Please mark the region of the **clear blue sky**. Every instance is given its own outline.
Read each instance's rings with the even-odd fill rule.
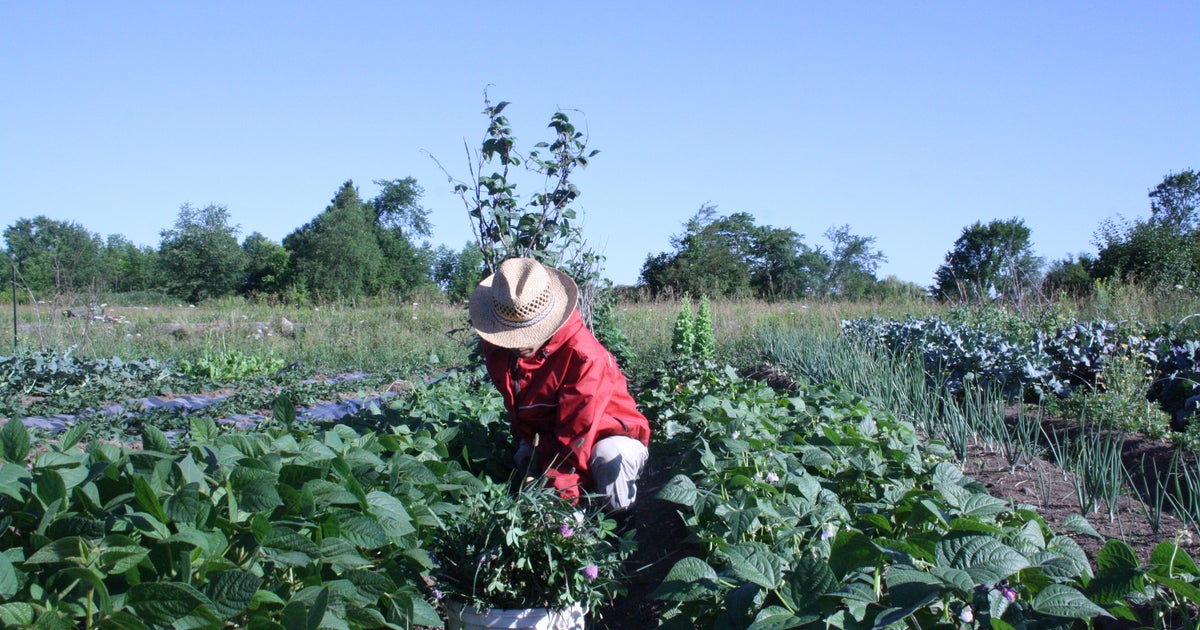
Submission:
[[[617,283],[634,284],[647,254],[670,250],[669,238],[706,202],[723,214],[750,212],[761,226],[791,227],[817,246],[828,228],[847,223],[855,234],[874,236],[887,259],[879,273],[926,285],[965,225],[1020,216],[1031,229],[1036,252],[1049,261],[1089,250],[1102,220],[1148,216],[1147,192],[1171,172],[1200,168],[1200,2],[629,2],[76,2],[0,0],[0,228],[40,214],[155,247],[183,204],[225,204],[243,236],[256,231],[276,241],[322,212],[344,180],[353,179],[365,199],[379,192],[372,180],[415,177],[434,226],[432,242],[459,248],[472,237],[465,210],[430,154],[460,178],[468,177],[465,145],[477,147],[484,131],[483,92],[512,103],[507,112],[521,146],[549,138],[544,126],[556,108],[568,110],[601,152],[577,179],[587,238],[608,257],[606,275]]]

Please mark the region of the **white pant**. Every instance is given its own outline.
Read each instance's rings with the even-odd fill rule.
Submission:
[[[635,501],[637,491],[636,482],[648,457],[648,450],[640,441],[624,436],[612,436],[596,442],[589,465],[596,492],[606,495],[610,509],[620,509],[629,507]]]

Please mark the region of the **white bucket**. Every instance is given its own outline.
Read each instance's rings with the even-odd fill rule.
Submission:
[[[555,610],[544,608],[520,609],[498,609],[482,610],[456,602],[449,602],[446,607],[448,618],[446,626],[447,630],[471,630],[494,629],[529,630],[585,630],[586,611],[580,604],[561,610]]]

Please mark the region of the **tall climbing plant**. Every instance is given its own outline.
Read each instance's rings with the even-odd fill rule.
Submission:
[[[548,127],[554,133],[552,141],[536,143],[526,157],[517,151],[517,141],[508,119],[503,113],[510,102],[492,103],[485,93],[483,114],[488,118],[488,127],[479,151],[469,152],[470,182],[452,180],[457,193],[464,201],[487,273],[493,273],[504,259],[515,257],[528,257],[568,272],[580,287],[580,310],[590,326],[603,258],[585,244],[576,211],[572,206],[581,193],[571,179],[577,169],[586,167],[598,150],[588,150],[587,135],[576,128],[566,113],[559,111],[552,115]],[[521,170],[540,181],[536,190],[523,199],[516,189]]]

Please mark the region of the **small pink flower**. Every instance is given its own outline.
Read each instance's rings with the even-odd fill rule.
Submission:
[[[1009,587],[1003,587],[1000,589],[1002,596],[1007,600],[1011,602],[1016,600],[1017,594],[1015,590]]]
[[[962,610],[959,614],[959,620],[965,623],[972,623],[974,620],[974,616],[972,608],[968,605],[969,606],[964,606]]]
[[[772,484],[777,483],[781,480],[778,474],[772,471],[766,475],[766,481]]]
[[[583,574],[586,579],[590,580],[594,580],[598,578],[599,574],[599,567],[595,565],[587,565],[583,570]]]
[[[564,523],[560,527],[560,535],[565,538],[569,538],[573,536],[575,532],[575,529]]]
[[[837,525],[833,523],[826,523],[822,528],[820,539],[823,540],[828,540],[833,538],[836,536],[838,529]]]
[[[440,600],[444,598],[444,593],[438,589],[433,589],[433,593],[432,591],[433,596],[436,600]]]

